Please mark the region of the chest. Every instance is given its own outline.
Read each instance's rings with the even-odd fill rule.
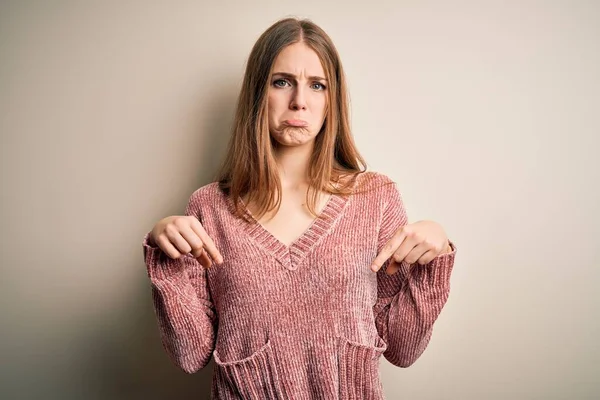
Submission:
[[[223,255],[226,263],[209,269],[208,276],[215,305],[222,312],[226,303],[236,310],[256,307],[256,302],[262,303],[258,309],[268,310],[271,305],[296,304],[298,299],[325,296],[330,300],[335,298],[338,302],[363,296],[369,303],[376,288],[376,275],[368,268],[376,254],[379,213],[355,201],[348,204],[348,198],[335,196],[320,198],[316,209],[321,211],[316,219],[307,210],[304,196],[286,197],[277,214],[256,220],[247,221],[228,213],[205,212],[204,226]]]
[[[270,234],[286,246],[289,246],[311,227],[317,217],[309,212],[305,193],[289,191],[283,193],[281,204],[277,212],[269,212],[257,220]],[[320,193],[317,199],[315,210],[318,215],[325,207],[330,197],[330,194]],[[252,211],[252,208],[248,208]]]

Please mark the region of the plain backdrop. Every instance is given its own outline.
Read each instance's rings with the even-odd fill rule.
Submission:
[[[381,372],[387,398],[424,400],[535,399],[600,399],[600,273],[599,150],[600,144],[600,3],[596,1],[267,1],[20,1],[0,1],[1,264],[0,289],[0,399],[208,399],[213,362],[197,374],[188,375],[175,368],[160,345],[142,253],[141,238],[164,216],[180,214],[193,190],[212,181],[224,152],[248,53],[259,35],[276,20],[288,16],[309,17],[328,32],[340,52],[350,86],[353,133],[370,169],[385,173],[399,183],[411,222],[428,218],[440,222],[458,248],[450,298],[437,323],[428,349],[412,367],[400,370],[382,359]]]

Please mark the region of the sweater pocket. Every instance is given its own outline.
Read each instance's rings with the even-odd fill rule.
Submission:
[[[230,361],[226,361],[222,360],[217,351],[213,353],[216,365],[215,372],[219,390],[219,394],[218,398],[229,399],[259,400],[268,399],[284,399],[281,389],[270,339],[269,341],[249,357],[240,360]]]
[[[383,390],[379,375],[379,361],[387,346],[383,339],[377,335],[376,344],[372,346],[356,343],[339,336],[338,351],[339,349],[339,386],[340,400],[380,400],[384,399]]]

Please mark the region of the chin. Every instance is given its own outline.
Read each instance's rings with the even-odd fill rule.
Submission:
[[[271,133],[271,137],[279,144],[283,146],[300,146],[308,144],[314,141],[317,135],[317,134],[312,132],[308,129],[303,127],[302,128],[296,127],[286,127],[282,129],[272,132]]]

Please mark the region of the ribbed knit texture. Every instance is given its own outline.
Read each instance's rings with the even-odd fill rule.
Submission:
[[[402,367],[410,366],[424,351],[429,341],[434,323],[447,300],[450,288],[450,277],[456,252],[440,255],[426,266],[405,264],[393,275],[386,275],[387,264],[377,273],[371,271],[370,264],[387,241],[399,227],[407,223],[406,213],[397,187],[384,174],[364,173],[357,181],[375,189],[349,196],[331,195],[318,219],[289,247],[279,241],[254,219],[250,223],[233,215],[233,202],[213,183],[196,190],[190,198],[185,214],[197,217],[224,257],[224,264],[205,269],[189,254],[174,261],[156,247],[148,246],[148,233],[142,243],[163,345],[173,362],[187,372],[192,373],[206,366],[212,355],[215,361],[212,389],[213,399],[338,399],[377,400],[385,398],[379,376],[379,362],[382,355],[392,364]]]

